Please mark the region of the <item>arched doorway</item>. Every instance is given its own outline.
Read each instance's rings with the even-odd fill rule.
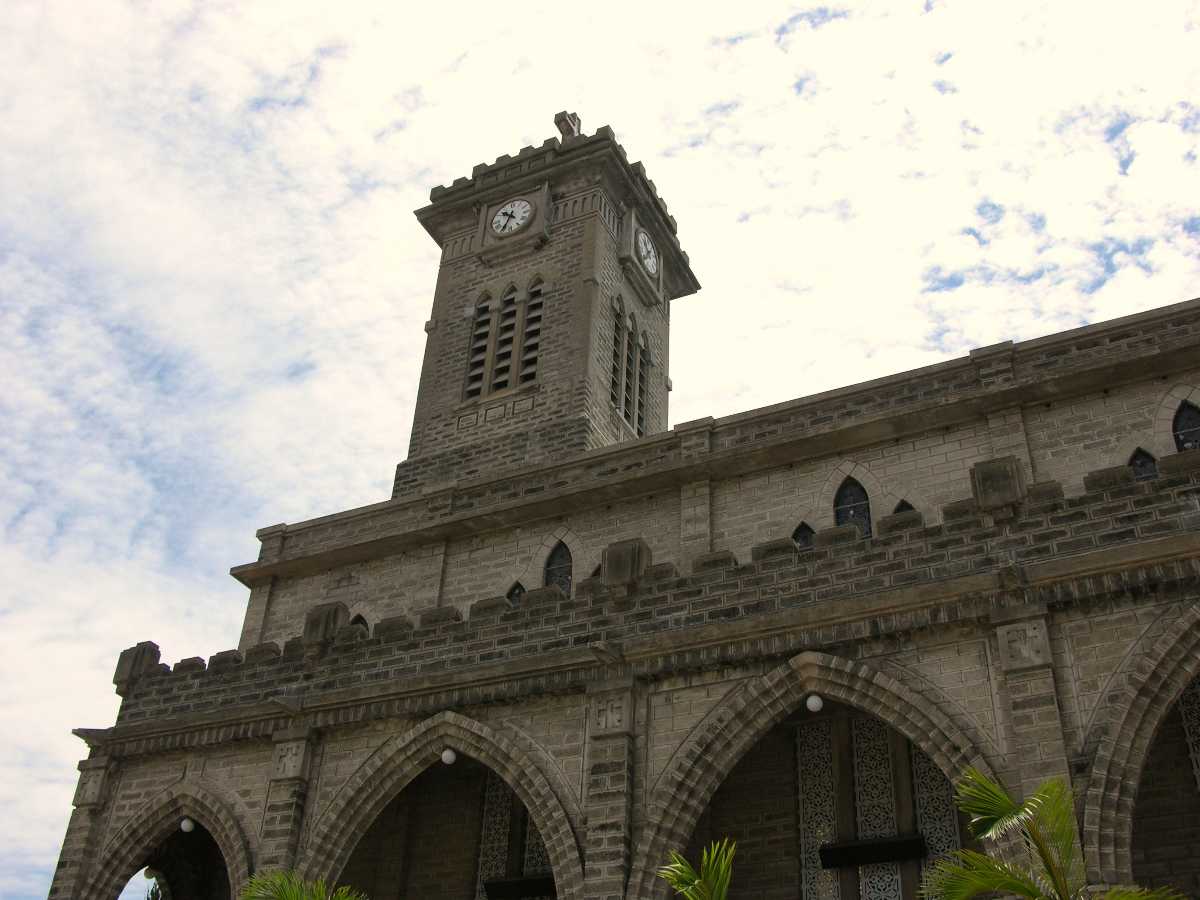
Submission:
[[[923,866],[962,845],[965,833],[954,806],[952,785],[934,762],[909,740],[876,717],[826,699],[817,713],[802,707],[771,728],[731,769],[698,821],[688,850],[694,858],[708,842],[727,836],[738,842],[731,898],[830,900],[916,900]]]
[[[187,818],[188,830],[176,829],[146,856],[119,896],[123,900],[127,898],[163,900],[231,900],[231,891],[226,863],[214,836],[202,825]]]
[[[1131,854],[1134,882],[1146,887],[1173,887],[1189,896],[1200,896],[1200,677],[1192,681],[1161,722],[1150,745],[1142,772],[1133,813]]]
[[[549,855],[536,825],[519,797],[500,776],[481,762],[456,754],[452,763],[436,763],[419,775],[388,803],[358,841],[338,882],[357,888],[371,897],[419,897],[423,900],[495,900],[499,898],[556,898]]]

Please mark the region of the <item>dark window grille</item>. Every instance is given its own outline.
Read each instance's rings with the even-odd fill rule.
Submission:
[[[486,297],[478,303],[473,320],[469,352],[467,379],[465,390],[466,400],[480,397],[485,382],[488,351],[491,332],[491,303]]]
[[[508,387],[511,382],[513,363],[513,353],[517,324],[517,292],[515,287],[510,287],[501,298],[498,322],[496,345],[491,384],[491,391],[497,391]]]
[[[544,569],[544,586],[557,585],[562,591],[565,596],[570,596],[572,583],[572,557],[569,549],[564,542],[559,541],[549,554]]]
[[[814,530],[806,522],[801,522],[795,529],[791,536],[792,540],[799,549],[808,549],[813,546]]]
[[[1176,448],[1180,451],[1200,449],[1200,408],[1190,402],[1184,401],[1178,409],[1173,422],[1173,431]]]
[[[1154,456],[1141,448],[1137,448],[1131,456],[1128,465],[1133,469],[1136,479],[1140,481],[1153,479],[1158,476],[1157,464]]]
[[[637,402],[636,419],[636,432],[639,437],[645,434],[646,387],[648,380],[649,354],[646,347],[641,347],[638,360]]]
[[[834,503],[835,521],[837,525],[857,524],[863,537],[869,537],[871,533],[871,517],[869,499],[866,491],[857,480],[847,477],[840,486],[835,496]]]
[[[637,361],[638,351],[636,322],[631,320],[628,338],[625,342],[626,351],[625,356],[623,398],[623,405],[622,410],[625,420],[632,426],[635,420],[635,384],[637,369]]]

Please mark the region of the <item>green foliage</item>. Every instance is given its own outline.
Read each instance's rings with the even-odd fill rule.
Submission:
[[[968,769],[956,789],[957,807],[969,816],[971,834],[985,840],[1016,838],[1025,847],[1031,864],[1020,866],[971,850],[961,850],[935,864],[925,876],[920,895],[931,900],[966,900],[985,894],[995,893],[1039,900],[1081,900],[1087,896],[1085,870],[1076,839],[1074,803],[1071,791],[1062,779],[1049,779],[1021,803],[1012,798],[1001,785],[975,768]],[[1099,900],[1183,900],[1182,895],[1168,889],[1120,888],[1101,894]]]
[[[240,900],[368,900],[366,895],[347,887],[340,887],[330,890],[323,881],[305,882],[295,872],[273,871],[254,875],[243,891]]]
[[[671,863],[660,868],[656,874],[667,881],[676,892],[688,900],[726,900],[732,873],[732,864],[737,845],[725,838],[719,842],[715,842],[702,852],[700,868],[698,873],[686,859],[677,852],[671,851]]]

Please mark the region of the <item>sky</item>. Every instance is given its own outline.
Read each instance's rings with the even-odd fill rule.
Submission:
[[[1200,2],[1038,2],[672,3],[384,3],[5,0],[0,23],[0,542],[0,898],[45,897],[69,813],[77,763],[87,752],[69,729],[112,725],[118,704],[110,679],[120,649],[154,639],[168,662],[236,646],[247,594],[227,570],[256,556],[255,529],[384,500],[407,445],[438,250],[411,214],[434,187],[554,135],[554,112],[577,111],[586,133],[610,124],[632,159],[642,159],[670,208],[703,290],[673,308],[671,422],[725,415],[961,355],[978,346],[1041,335],[1200,296]]]

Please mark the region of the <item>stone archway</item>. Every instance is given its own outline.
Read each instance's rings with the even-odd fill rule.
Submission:
[[[348,780],[316,824],[300,869],[309,878],[336,881],[358,842],[387,805],[417,776],[438,761],[447,746],[486,765],[508,784],[524,804],[544,840],[554,874],[558,898],[580,900],[583,895],[583,863],[575,831],[581,821],[578,802],[562,774],[541,748],[522,735],[508,730],[502,731],[448,710],[431,717],[405,733],[387,740]]]
[[[699,723],[672,756],[651,791],[647,807],[644,830],[635,853],[626,895],[631,900],[660,896],[664,886],[654,875],[669,851],[686,846],[696,824],[717,789],[739,760],[776,724],[798,708],[808,694],[814,692],[877,717],[913,742],[952,780],[970,765],[990,774],[992,769],[980,749],[986,743],[980,735],[966,733],[943,711],[895,679],[863,663],[812,651],[801,653],[776,668],[734,690]]]
[[[1123,686],[1111,684],[1106,692],[1107,714],[1099,718],[1087,743],[1095,746],[1092,769],[1083,799],[1083,842],[1089,882],[1127,885],[1132,882],[1131,840],[1134,806],[1145,760],[1158,727],[1191,680],[1200,674],[1200,605],[1193,605],[1165,632],[1150,641],[1144,652],[1129,653]]]
[[[114,900],[129,879],[162,842],[179,829],[180,820],[186,816],[203,825],[215,841],[225,861],[232,897],[237,897],[254,870],[247,840],[230,807],[215,794],[195,781],[182,781],[168,788],[146,803],[138,813],[108,841],[100,854],[98,867],[81,895],[81,900]]]

